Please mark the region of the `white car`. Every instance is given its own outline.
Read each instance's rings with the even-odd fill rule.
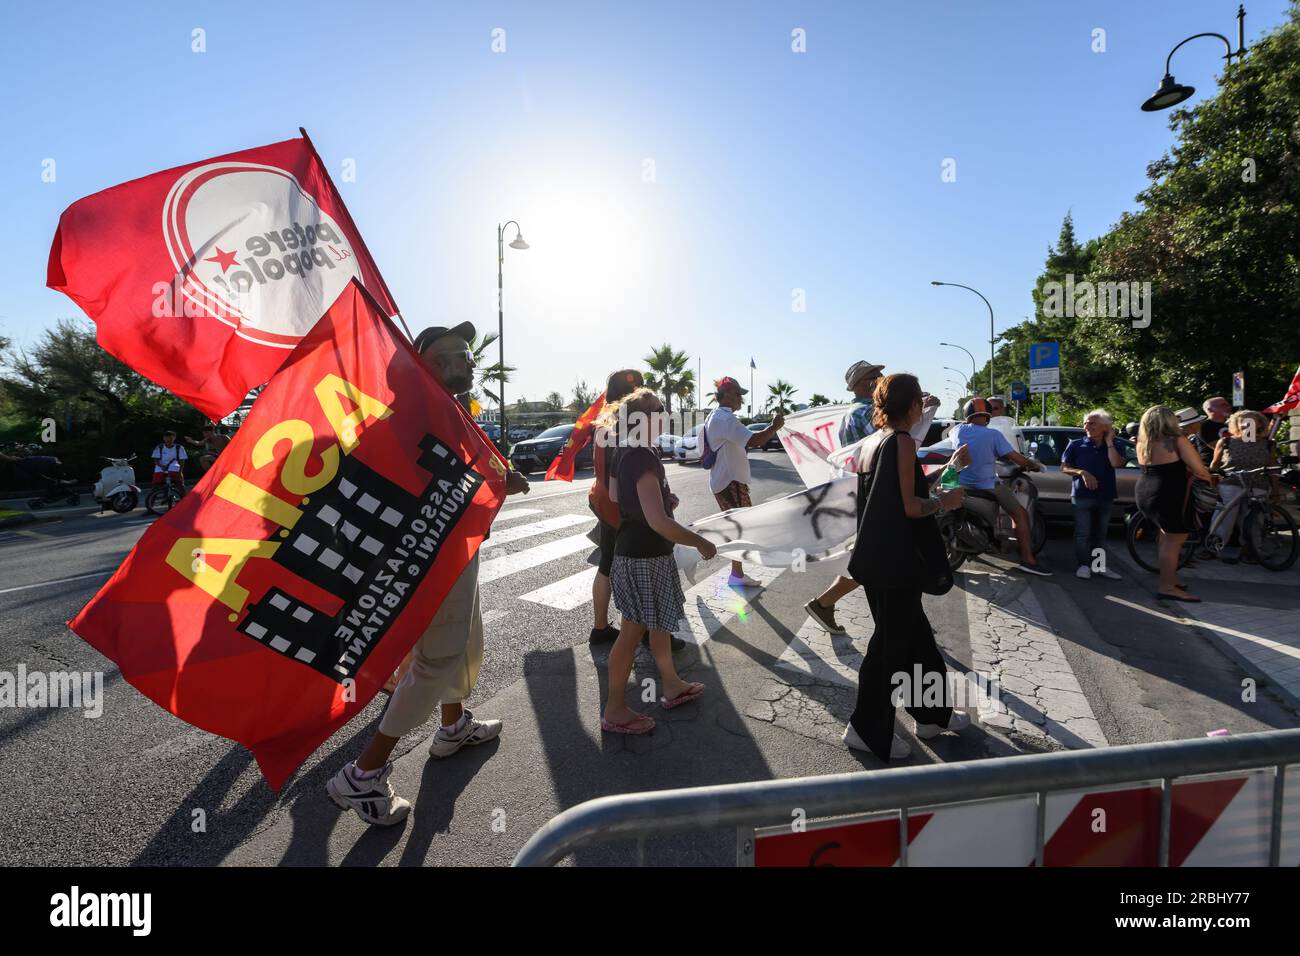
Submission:
[[[699,438],[699,433],[704,428],[703,423],[694,426],[674,442],[673,456],[681,463],[699,462],[702,456],[702,443]]]
[[[681,441],[680,436],[665,433],[660,435],[656,441],[657,451],[659,459],[668,458],[675,458],[675,453],[677,443]]]

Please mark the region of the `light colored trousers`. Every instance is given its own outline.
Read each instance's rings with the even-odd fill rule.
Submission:
[[[410,666],[393,693],[380,725],[379,732],[390,737],[400,737],[425,723],[440,703],[449,704],[463,702],[470,694],[476,682],[483,656],[483,631],[478,583],[480,558],[476,552],[442,603],[427,629],[414,646]]]

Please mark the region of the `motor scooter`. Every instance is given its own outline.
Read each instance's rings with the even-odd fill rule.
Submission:
[[[116,458],[105,458],[110,464],[102,469],[100,479],[95,483],[93,491],[95,500],[100,504],[100,513],[107,507],[117,513],[128,513],[137,507],[140,497],[140,489],[135,483],[136,477],[130,462],[134,460],[135,454],[126,459]]]

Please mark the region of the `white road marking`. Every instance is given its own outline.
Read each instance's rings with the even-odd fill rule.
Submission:
[[[586,550],[591,550],[595,547],[584,533],[560,539],[515,553],[484,561],[480,566],[479,578],[481,583],[488,583],[522,571],[530,569],[560,558]]]
[[[480,552],[497,546],[567,528],[582,524],[595,524],[595,517],[590,514],[565,514],[493,532],[489,538],[480,545]]]
[[[806,675],[823,682],[856,688],[864,651],[874,626],[865,592],[859,589],[840,599],[835,606],[836,621],[849,633],[833,635],[805,611],[805,621],[777,662],[778,667]],[[859,650],[854,641],[861,641],[864,650]]]
[[[498,511],[493,523],[507,521],[521,517],[543,513],[543,509],[533,508],[511,508],[513,509]]]
[[[591,567],[525,594],[519,595],[519,599],[563,610],[572,610],[590,602],[592,598],[592,583],[598,569]]]
[[[726,583],[731,571],[729,561],[723,568],[685,592],[684,620],[675,633],[678,638],[702,646],[720,629],[742,614],[748,606],[749,598],[761,595],[761,590],[754,588],[732,588]],[[768,586],[787,569],[770,568],[748,563],[745,573]]]
[[[112,575],[115,571],[109,571],[92,573],[9,588],[0,589],[0,595],[24,590],[44,587],[99,577],[106,578]]]

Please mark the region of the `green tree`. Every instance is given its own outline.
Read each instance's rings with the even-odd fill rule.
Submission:
[[[580,413],[586,410],[590,405],[594,403],[599,394],[595,389],[587,385],[586,380],[579,380],[574,387],[574,398],[570,407]]]
[[[672,398],[679,397],[694,390],[694,373],[686,368],[690,358],[685,352],[676,350],[669,344],[665,343],[643,359],[649,370],[644,377],[646,386],[659,394],[663,400],[666,412],[672,413]]]
[[[811,397],[809,403],[810,407],[816,407],[831,404],[831,400],[820,393],[814,393]]]
[[[559,411],[563,410],[565,406],[564,398],[562,394],[556,391],[551,391],[543,400],[550,410]]]
[[[770,413],[786,414],[789,409],[789,405],[793,404],[793,397],[798,390],[789,383],[779,379],[774,383],[768,386],[769,396],[764,408]]]

